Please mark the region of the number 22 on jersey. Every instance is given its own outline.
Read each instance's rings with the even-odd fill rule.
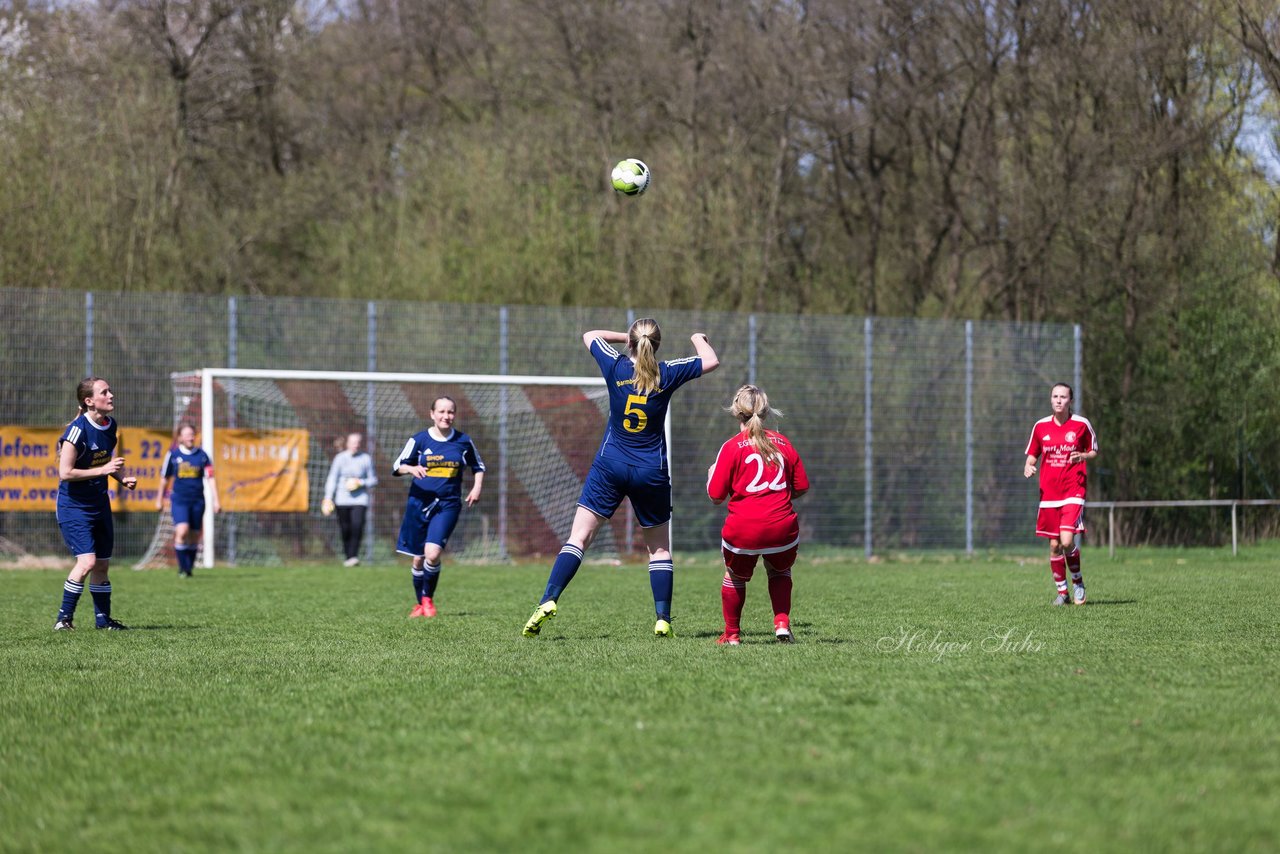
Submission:
[[[788,489],[784,462],[780,455],[775,460],[778,470],[772,481],[766,481],[766,468],[763,459],[759,453],[753,453],[745,458],[744,463],[749,464],[754,463],[756,467],[756,472],[750,483],[745,488],[747,493],[757,493],[767,490],[779,491]]]

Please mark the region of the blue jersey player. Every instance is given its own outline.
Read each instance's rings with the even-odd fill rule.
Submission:
[[[582,490],[568,542],[562,547],[552,568],[542,599],[523,629],[524,636],[538,636],[544,623],[557,613],[557,601],[577,570],[600,525],[612,516],[624,498],[629,498],[642,531],[649,557],[649,575],[657,619],[654,631],[657,637],[672,637],[671,618],[673,564],[669,546],[669,524],[671,516],[671,487],[664,424],[671,396],[682,385],[717,368],[719,359],[704,333],[695,333],[691,339],[697,355],[668,362],[655,359],[662,337],[656,320],[647,318],[635,321],[627,333],[595,330],[583,334],[583,342],[596,360],[609,390],[610,412],[605,433]],[[627,343],[627,353],[619,353],[611,344]]]
[[[433,599],[441,570],[441,556],[457,523],[463,502],[462,485],[464,470],[471,469],[475,482],[464,500],[468,507],[474,505],[481,495],[485,466],[471,438],[452,427],[457,413],[456,401],[444,395],[433,402],[431,413],[432,426],[410,438],[393,464],[393,474],[398,477],[408,475],[413,477],[397,544],[397,552],[413,557],[412,576],[416,605],[409,617],[435,617],[437,612]]]
[[[114,532],[107,482],[108,476],[114,477],[123,487],[131,490],[136,487],[136,477],[121,475],[125,460],[115,455],[117,425],[111,414],[114,410],[114,396],[106,380],[94,376],[81,381],[75,391],[80,413],[66,428],[58,441],[59,487],[57,502],[57,518],[62,535],[76,562],[65,583],[62,601],[54,627],[55,631],[73,630],[74,613],[88,577],[98,629],[123,630],[128,628],[111,617],[111,586],[108,576],[109,562],[113,552]]]
[[[169,498],[172,520],[174,525],[175,553],[180,577],[191,577],[202,532],[206,503],[206,481],[209,487],[212,508],[215,513],[221,510],[214,478],[212,462],[207,453],[195,444],[195,427],[185,422],[179,427],[177,444],[166,456],[161,468],[162,485],[157,501],[157,509],[162,511],[165,498]]]

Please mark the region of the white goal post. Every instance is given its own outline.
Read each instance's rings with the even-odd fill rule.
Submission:
[[[307,399],[301,406],[321,406],[317,401],[338,397],[347,419],[333,424],[357,424],[373,444],[374,465],[381,483],[374,491],[375,503],[395,510],[379,509],[381,535],[386,537],[392,523],[397,529],[404,498],[390,474],[391,460],[409,435],[428,426],[421,402],[438,394],[459,395],[459,429],[475,437],[488,470],[485,487],[485,539],[495,545],[485,555],[505,561],[511,520],[535,516],[561,540],[567,537],[586,461],[595,455],[609,407],[604,378],[519,375],[206,368],[173,374],[175,424],[195,414],[194,394],[199,394],[200,443],[213,461],[221,493],[230,488],[221,473],[220,430],[229,427],[262,428],[314,424],[318,415],[298,413],[298,397]],[[626,501],[612,524],[604,526],[594,549],[598,558],[632,550],[634,521]],[[220,520],[205,503],[202,566],[211,567],[217,562]],[[338,432],[336,427],[313,439],[312,480],[328,469],[331,449],[321,441]],[[276,537],[313,537],[333,530],[329,526],[298,526]],[[149,555],[153,560],[168,533],[158,530]],[[671,415],[669,409],[664,430],[671,446]],[[314,516],[318,499],[308,503],[304,516]],[[566,423],[563,410],[573,410]]]

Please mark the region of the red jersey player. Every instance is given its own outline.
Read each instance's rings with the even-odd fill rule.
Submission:
[[[809,484],[801,458],[784,435],[764,428],[763,421],[771,412],[765,392],[752,385],[743,385],[736,393],[729,411],[741,422],[739,433],[721,446],[716,462],[709,468],[707,490],[713,504],[729,501],[727,517],[722,530],[722,546],[726,569],[721,588],[725,629],[717,643],[740,645],[740,621],[745,599],[746,583],[751,579],[758,558],[763,556],[774,615],[775,637],[781,642],[792,642],[789,617],[792,585],[791,570],[797,555],[800,525],[791,501],[807,492]]]
[[[1072,412],[1073,394],[1071,386],[1061,382],[1051,388],[1052,415],[1035,423],[1027,446],[1024,475],[1027,479],[1034,475],[1040,461],[1039,502],[1036,535],[1050,540],[1050,566],[1058,590],[1054,605],[1085,604],[1086,594],[1080,567],[1080,555],[1076,535],[1084,533],[1083,515],[1086,495],[1086,462],[1098,455],[1097,438],[1091,423],[1085,418]],[[1069,594],[1066,576],[1067,567],[1071,570],[1075,598]]]

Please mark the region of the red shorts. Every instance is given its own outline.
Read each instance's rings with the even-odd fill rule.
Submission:
[[[1060,507],[1043,507],[1039,509],[1036,526],[1036,536],[1045,538],[1060,539],[1062,530],[1078,534],[1085,532],[1083,517],[1084,511],[1084,504],[1067,504]]]
[[[745,580],[751,580],[758,559],[764,557],[766,568],[777,572],[790,571],[798,555],[798,545],[793,545],[782,551],[764,554],[745,554],[734,552],[727,548],[722,547],[722,552],[726,568],[735,577]]]

